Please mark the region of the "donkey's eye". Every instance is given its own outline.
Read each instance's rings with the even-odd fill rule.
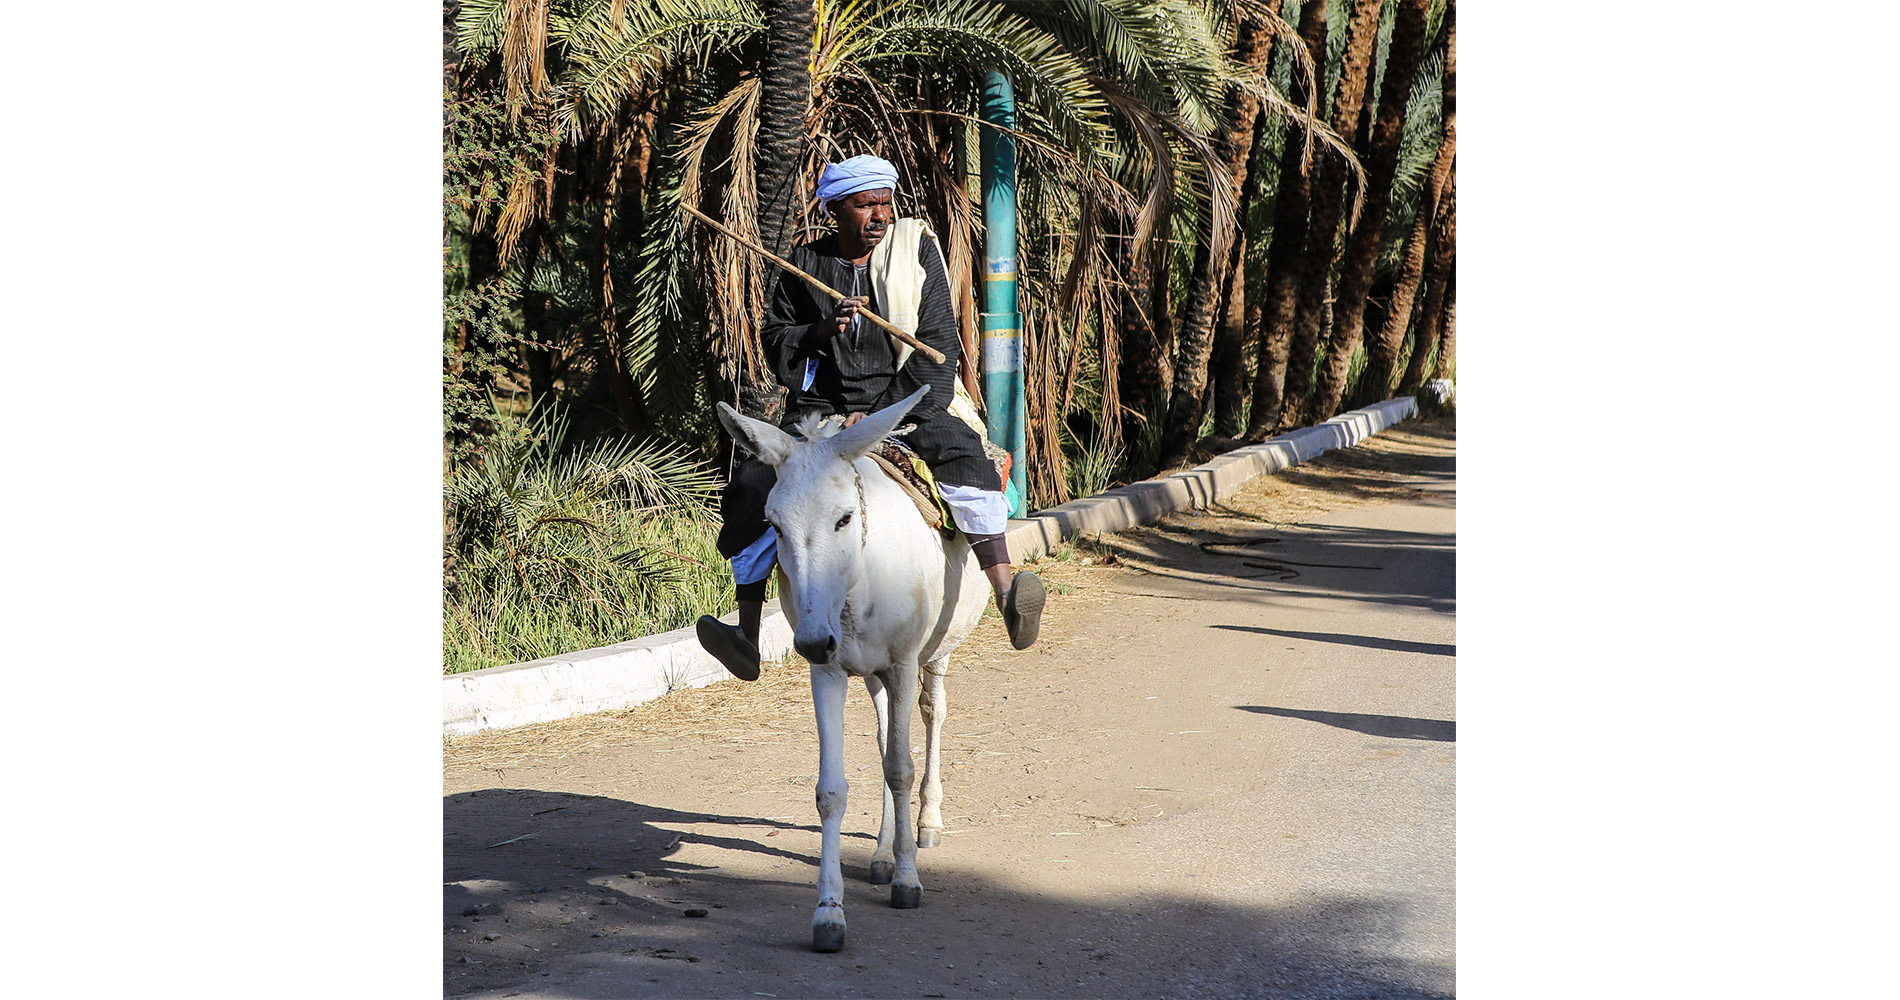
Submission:
[[[852,516],[852,512],[847,511],[837,522],[835,528],[837,530],[842,530],[846,525],[850,523]]]

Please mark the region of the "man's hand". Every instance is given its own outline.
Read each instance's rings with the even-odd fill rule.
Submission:
[[[868,304],[869,296],[847,296],[838,301],[833,317],[836,333],[843,333],[850,325],[860,308]]]
[[[851,412],[844,415],[844,427],[848,428],[864,418],[867,414],[860,412]]]

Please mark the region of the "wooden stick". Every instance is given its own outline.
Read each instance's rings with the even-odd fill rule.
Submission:
[[[680,207],[741,245],[765,257],[791,273],[838,300],[845,298],[845,294],[835,289],[781,257],[742,236],[683,201]],[[863,306],[859,306],[859,313],[903,342],[923,353],[933,361],[942,365],[946,359],[943,354]]]

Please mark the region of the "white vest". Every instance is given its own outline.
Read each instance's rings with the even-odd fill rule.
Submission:
[[[927,239],[947,274],[947,266],[935,234],[925,220],[916,218],[896,219],[889,232],[874,250],[870,263],[871,279],[886,319],[907,333],[916,334],[926,272],[919,263],[920,243]],[[981,436],[987,432],[984,423],[961,378],[953,379],[954,395],[946,409],[971,426]],[[892,343],[900,369],[915,349],[892,336]],[[957,304],[952,296],[953,319]]]

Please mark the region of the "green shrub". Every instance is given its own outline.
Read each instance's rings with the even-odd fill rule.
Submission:
[[[444,671],[450,673],[539,658],[622,641],[683,626],[707,609],[721,609],[732,599],[729,564],[715,551],[717,478],[680,449],[624,439],[605,439],[570,448],[566,415],[556,406],[545,406],[520,419],[495,406],[496,434],[478,461],[454,473],[445,485]]]

